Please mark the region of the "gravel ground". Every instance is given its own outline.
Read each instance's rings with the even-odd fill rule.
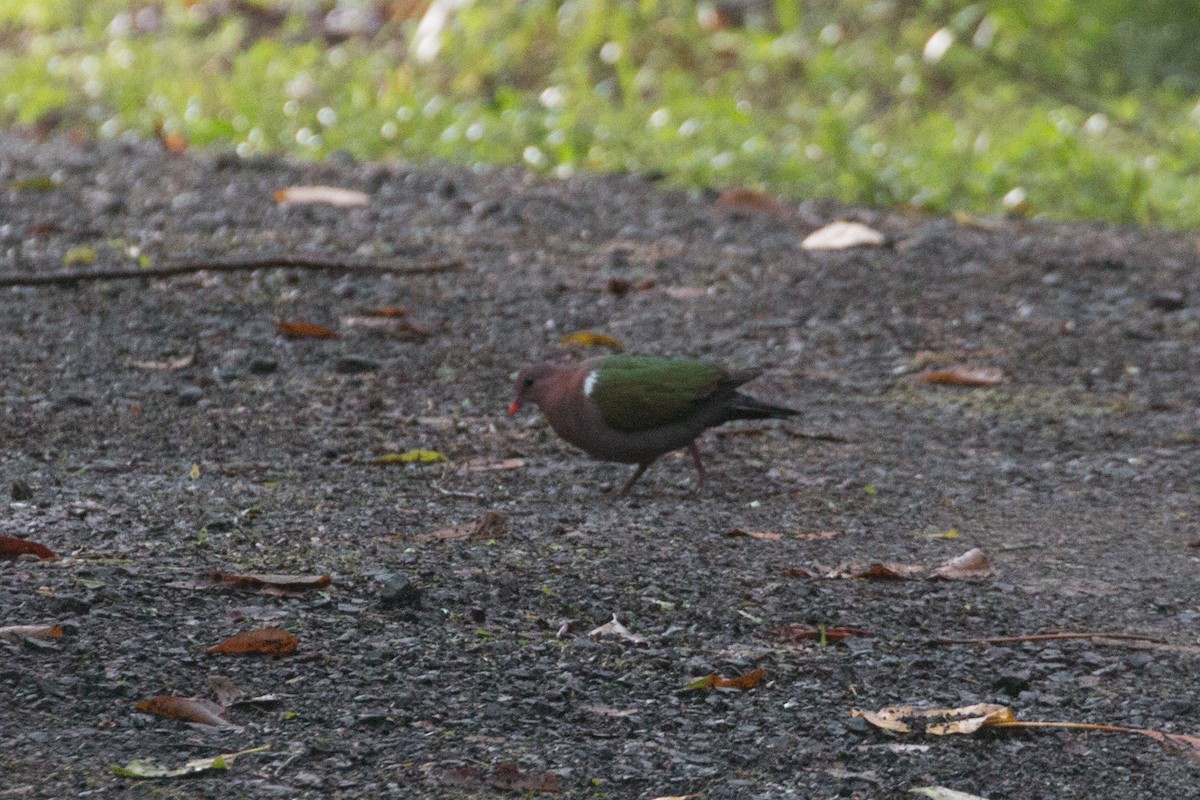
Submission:
[[[8,132],[0,149],[0,271],[39,274],[179,259],[292,256],[451,267],[432,275],[360,275],[278,269],[0,289],[0,476],[6,496],[0,534],[38,541],[63,558],[0,562],[0,625],[58,623],[63,638],[0,642],[0,797],[479,797],[545,790],[570,798],[893,798],[933,784],[992,798],[1183,798],[1198,791],[1200,762],[1141,735],[1074,730],[992,730],[964,736],[886,733],[851,711],[1004,703],[1022,720],[1093,722],[1200,736],[1196,678],[1200,621],[1200,263],[1194,237],[1136,228],[941,219],[810,202],[786,205],[667,191],[640,177],[583,177],[556,182],[508,171],[331,160],[324,164],[161,152],[157,146],[34,141]],[[631,350],[766,367],[751,393],[805,410],[797,421],[730,424],[701,438],[710,486],[696,497],[687,453],[663,458],[625,501],[612,496],[631,468],[593,462],[557,440],[537,414],[506,418],[512,372],[535,359],[570,356],[556,342],[577,329],[608,332]],[[213,676],[227,677],[245,696],[277,695],[275,704],[229,708],[230,727],[194,726],[134,709],[156,694],[214,698]],[[991,575],[958,580],[838,578],[838,566],[892,561],[932,568],[975,547],[988,555]],[[200,778],[137,782],[109,769],[145,757],[167,765],[268,745]],[[887,234],[886,246],[823,253],[800,248],[804,235],[835,219],[858,219]],[[278,625],[300,638],[290,656],[211,656],[204,651],[234,632]],[[210,571],[333,577],[330,586],[281,595],[204,585]],[[321,183],[368,192],[366,207],[276,205],[276,189]],[[998,387],[930,384],[919,373],[950,364],[1002,370]],[[1056,631],[1141,635],[1154,640],[1084,638],[988,644],[937,644],[943,638],[1018,636]],[[765,669],[755,688],[685,689],[710,673],[732,678]],[[873,637],[796,639],[794,625],[861,628]],[[378,465],[380,456],[420,449],[441,451],[448,463]],[[340,338],[284,338],[275,321],[325,324]],[[631,636],[589,636],[616,614]],[[382,306],[407,309],[406,317],[367,317]]]

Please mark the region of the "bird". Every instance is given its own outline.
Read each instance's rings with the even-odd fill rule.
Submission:
[[[637,469],[622,488],[620,495],[628,498],[634,485],[657,458],[666,453],[687,447],[697,470],[697,493],[704,490],[706,478],[696,438],[706,430],[732,420],[792,417],[801,413],[795,409],[764,403],[738,391],[739,387],[762,374],[758,368],[731,371],[703,361],[644,355],[615,354],[567,364],[545,362],[520,369],[515,382],[515,397],[507,412],[513,418],[526,403],[538,406],[557,435],[597,459],[637,465]]]

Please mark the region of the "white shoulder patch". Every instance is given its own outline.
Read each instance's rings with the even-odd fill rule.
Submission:
[[[598,372],[594,370],[589,373],[585,379],[583,388],[585,395],[591,397],[598,382]]]

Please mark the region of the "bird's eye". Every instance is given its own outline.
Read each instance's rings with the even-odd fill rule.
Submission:
[[[534,379],[531,377],[526,377],[523,382],[523,386],[526,388],[532,387],[534,383]]]

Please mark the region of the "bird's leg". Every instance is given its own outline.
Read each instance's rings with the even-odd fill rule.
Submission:
[[[698,475],[698,480],[696,490],[698,494],[702,492],[705,486],[706,480],[705,472],[702,463],[701,455],[695,440],[689,444],[689,450],[695,465]]]
[[[633,486],[636,482],[646,471],[653,461],[639,464],[637,470],[625,484],[620,493],[620,497],[629,497]]]

